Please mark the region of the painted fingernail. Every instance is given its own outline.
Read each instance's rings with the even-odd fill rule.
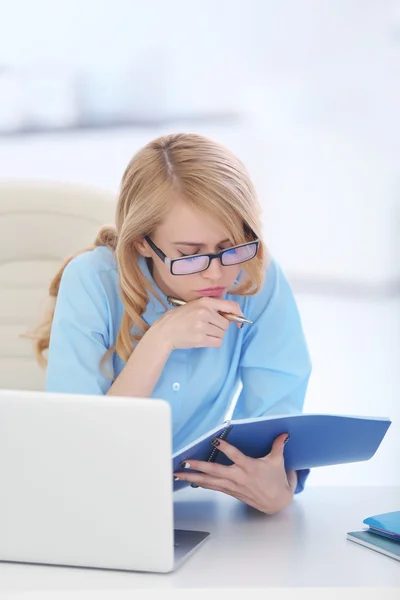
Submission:
[[[193,483],[191,485],[192,488],[198,488],[199,486],[197,484]]]
[[[215,446],[219,446],[220,445],[220,441],[217,439],[213,439],[211,442],[211,444]]]
[[[285,445],[288,441],[290,437],[290,435],[289,435],[285,438],[284,443]]]
[[[185,461],[184,461],[181,463],[181,467],[186,469],[190,468],[190,463]]]
[[[179,479],[179,477],[178,476],[174,476],[173,480],[176,481],[180,480]]]
[[[239,329],[243,328],[244,324],[245,323],[240,323],[239,327],[241,328]]]

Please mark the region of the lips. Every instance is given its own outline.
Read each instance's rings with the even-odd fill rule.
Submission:
[[[214,288],[209,288],[201,290],[197,290],[197,293],[202,295],[205,296],[216,296],[220,295],[224,292],[225,288],[221,287],[218,287]]]

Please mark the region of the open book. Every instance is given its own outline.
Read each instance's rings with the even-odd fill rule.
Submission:
[[[271,451],[273,441],[278,436],[286,432],[290,434],[290,438],[284,449],[285,470],[297,470],[369,460],[377,451],[391,423],[389,418],[300,413],[292,415],[277,415],[228,421],[213,429],[180,450],[173,455],[173,472],[182,472],[181,462],[189,459],[213,462],[228,465],[233,464],[226,456],[210,443],[215,438],[224,439],[248,456],[255,458],[263,457]],[[174,491],[190,485],[187,481],[178,480],[174,482]]]

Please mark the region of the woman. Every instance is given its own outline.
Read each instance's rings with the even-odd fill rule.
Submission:
[[[253,185],[242,163],[226,148],[197,134],[176,134],[162,137],[149,143],[134,156],[124,173],[116,212],[116,227],[102,227],[93,247],[68,260],[51,283],[50,290],[54,309],[36,331],[38,358],[44,364],[43,350],[48,350],[46,390],[57,392],[164,398],[172,407],[174,452],[221,422],[229,409],[238,386],[242,386],[233,413],[234,418],[301,412],[311,368],[298,310],[287,280],[276,262],[269,258],[261,233],[260,208]],[[229,467],[193,461],[189,464],[197,473],[180,473],[179,477],[199,486],[225,492],[266,513],[272,514],[286,507],[302,488],[309,471],[285,472],[283,454],[287,434],[276,437],[271,453],[260,459],[249,458],[223,440],[218,447],[235,463]],[[224,312],[244,316],[254,323],[244,325],[227,319]],[[187,303],[176,308],[167,302],[168,295],[183,300]]]

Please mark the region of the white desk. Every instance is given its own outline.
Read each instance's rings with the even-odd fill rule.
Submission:
[[[176,572],[164,575],[76,568],[0,563],[0,597],[48,598],[54,600],[70,598],[82,600],[97,598],[115,600],[132,596],[128,592],[140,589],[203,588],[309,588],[337,586],[344,587],[400,587],[400,562],[346,540],[346,531],[362,528],[362,520],[370,515],[400,509],[400,487],[315,487],[309,486],[288,508],[275,515],[267,516],[250,509],[235,499],[201,489],[186,489],[175,494],[175,524],[177,528],[191,528],[210,531],[211,536]]]

